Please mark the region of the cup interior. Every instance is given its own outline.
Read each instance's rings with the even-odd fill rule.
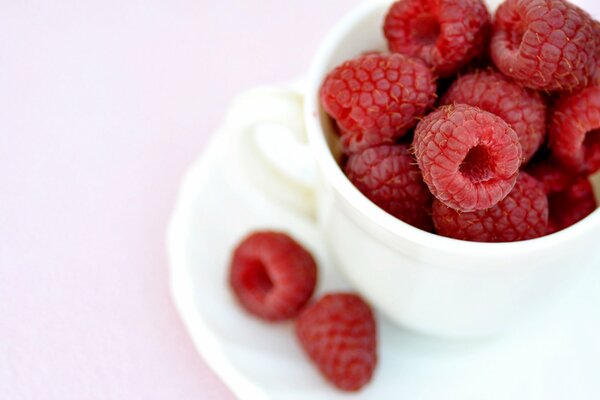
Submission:
[[[347,60],[369,51],[387,51],[387,45],[382,28],[384,18],[392,0],[373,0],[363,4],[339,21],[323,42],[314,60],[309,73],[308,90],[305,97],[306,117],[309,139],[325,178],[356,210],[378,225],[395,235],[399,235],[429,247],[442,248],[455,252],[474,251],[478,253],[504,253],[508,251],[526,251],[530,248],[550,247],[600,226],[600,209],[595,211],[583,220],[564,230],[541,238],[511,243],[482,243],[461,241],[432,234],[413,227],[391,216],[366,199],[347,179],[340,167],[342,157],[338,137],[331,120],[319,104],[319,88],[324,78],[330,70]],[[600,2],[596,5],[583,1],[577,2],[593,15],[600,12]],[[596,173],[591,179],[597,197],[600,201],[600,173]],[[491,12],[496,8],[500,1],[486,2]]]

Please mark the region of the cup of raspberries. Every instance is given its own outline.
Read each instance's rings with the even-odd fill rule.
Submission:
[[[311,202],[308,214],[317,220],[334,262],[361,297],[397,325],[427,334],[450,337],[480,337],[500,333],[550,302],[584,266],[600,268],[600,214],[597,210],[600,168],[600,24],[590,13],[600,14],[600,7],[587,11],[566,0],[507,0],[490,4],[480,0],[400,0],[367,2],[337,24],[321,46],[310,68],[304,94],[288,89],[266,90],[247,103],[269,105],[270,114],[250,117],[247,125],[270,121],[285,125],[307,139],[311,152],[308,169],[314,168],[317,178],[309,197],[298,182],[283,183],[281,171],[272,173],[273,165],[251,166],[252,174],[270,182],[271,193],[286,192]],[[327,300],[334,311],[305,311],[317,278],[312,265],[294,282],[295,272],[282,268],[287,256],[272,249],[267,241],[256,247],[280,264],[271,276],[235,274],[234,285],[245,281],[253,290],[237,288],[245,307],[271,321],[284,314],[300,315],[297,327],[302,344],[324,373],[342,388],[358,389],[332,373],[322,358],[341,360],[344,356],[328,354],[330,336],[311,340],[313,332],[320,332],[317,320],[331,325],[334,314],[343,323],[337,332],[353,331],[343,315],[344,300]],[[361,354],[367,354],[360,386],[369,380],[376,360],[372,333]],[[261,155],[245,146],[239,150],[257,159]],[[374,333],[373,318],[369,317],[361,320]],[[347,302],[358,309],[359,301],[352,297]],[[247,126],[237,130],[248,137]],[[264,299],[274,302],[265,308]],[[289,297],[290,287],[298,293]]]
[[[550,302],[583,266],[600,267],[597,241],[600,236],[600,212],[596,212],[600,179],[600,24],[591,14],[600,15],[600,7],[585,10],[567,0],[510,0],[491,2],[476,0],[403,0],[371,3],[357,10],[337,25],[319,50],[310,70],[304,108],[307,137],[322,178],[318,193],[325,193],[317,203],[317,215],[338,266],[363,295],[399,325],[423,332],[447,336],[479,336],[501,331]]]

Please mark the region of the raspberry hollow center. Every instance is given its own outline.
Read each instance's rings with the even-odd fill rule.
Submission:
[[[494,161],[486,146],[478,145],[471,148],[462,162],[459,167],[460,173],[474,183],[486,182],[494,176]]]
[[[424,13],[414,18],[411,25],[413,40],[421,45],[426,46],[435,45],[440,34],[440,26],[436,17],[432,14],[428,13]]]
[[[587,163],[589,168],[594,169],[600,165],[600,128],[598,128],[587,132],[583,143],[583,147],[585,154],[586,165]]]
[[[507,37],[508,35],[507,45],[508,49],[513,51],[517,51],[520,47],[523,40],[524,32],[520,29],[517,28],[519,27],[515,27],[515,29],[509,32],[508,33]]]
[[[523,37],[528,28],[526,23],[520,15],[516,13],[514,13],[510,16],[510,20],[506,21],[507,25],[506,34],[506,42],[508,50],[517,51],[520,47],[523,40]]]
[[[248,290],[255,294],[261,299],[267,296],[267,295],[272,289],[274,285],[263,263],[259,261],[256,261],[249,264],[246,269],[243,279],[244,285]]]

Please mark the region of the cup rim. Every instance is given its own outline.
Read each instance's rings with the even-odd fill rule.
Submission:
[[[343,173],[328,146],[320,121],[321,108],[318,94],[323,78],[330,68],[329,58],[342,38],[346,36],[363,18],[381,7],[390,5],[392,0],[373,0],[359,5],[339,20],[324,38],[313,59],[309,71],[304,102],[305,120],[309,142],[316,159],[329,183],[341,194],[351,207],[381,228],[395,236],[424,247],[453,254],[476,256],[503,256],[541,251],[575,240],[600,225],[600,208],[596,210],[582,220],[571,226],[555,233],[541,237],[522,241],[493,243],[465,241],[434,234],[412,226],[392,216],[373,203],[356,188]]]

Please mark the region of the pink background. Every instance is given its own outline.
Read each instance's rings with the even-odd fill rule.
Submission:
[[[130,0],[81,1],[3,0],[0,9],[0,399],[229,399],[233,397],[195,352],[170,300],[164,240],[165,229],[180,179],[186,167],[198,155],[236,93],[257,84],[282,82],[303,74],[318,43],[331,24],[359,0],[200,0]]]

